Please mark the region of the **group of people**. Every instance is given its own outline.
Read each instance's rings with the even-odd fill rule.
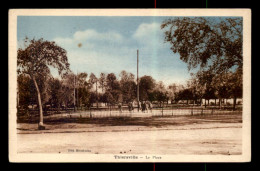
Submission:
[[[147,110],[147,114],[149,109],[152,113],[152,107],[153,109],[152,104],[150,101],[141,101],[143,102],[139,102],[139,108],[142,112],[146,112]]]
[[[139,102],[137,106],[138,110],[141,110],[142,112],[146,112],[146,110],[148,114],[149,109],[152,113],[152,103],[149,101],[141,101],[143,102]],[[133,102],[129,102],[128,105],[129,112],[130,112],[134,111],[134,107]],[[122,103],[120,103],[118,105],[119,111],[121,114],[122,110]]]

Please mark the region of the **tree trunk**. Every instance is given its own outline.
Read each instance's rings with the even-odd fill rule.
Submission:
[[[233,104],[233,110],[235,110],[236,106],[236,102],[237,98],[235,96],[234,98],[233,101],[234,99]]]
[[[39,88],[35,79],[35,77],[32,77],[34,83],[37,91],[38,100],[39,110],[39,124],[38,129],[44,129],[43,122],[43,112],[42,108],[41,97],[40,93]]]
[[[96,83],[96,104],[97,106],[96,107],[98,108],[98,100],[97,87],[97,81]]]
[[[77,92],[76,90],[77,93],[76,106],[77,111],[79,108],[79,107],[78,94],[78,86],[77,89],[76,88]]]
[[[219,109],[221,109],[222,105],[222,100],[223,99],[219,98]]]
[[[207,105],[207,103],[206,98],[205,100],[205,109]]]
[[[216,98],[215,100],[215,107],[216,105]]]

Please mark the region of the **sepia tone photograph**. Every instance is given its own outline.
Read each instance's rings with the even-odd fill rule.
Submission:
[[[246,9],[220,9],[216,10],[186,9],[120,9],[104,10],[100,9],[68,10],[21,10],[9,10],[9,161],[14,162],[228,162],[247,162],[251,160],[251,65],[251,27],[251,11]]]

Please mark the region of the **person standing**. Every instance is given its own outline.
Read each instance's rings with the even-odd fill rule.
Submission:
[[[149,100],[149,108],[152,114],[152,110],[153,106],[151,102]]]
[[[133,105],[131,101],[128,103],[128,108],[130,113],[133,109]]]
[[[148,114],[149,105],[148,101],[145,101],[145,109],[147,112]]]
[[[119,113],[122,113],[122,103],[120,101],[118,105],[119,111]]]
[[[143,111],[142,110],[142,104],[139,100],[138,104],[139,110]]]
[[[141,104],[142,108],[142,112],[145,112],[146,106],[144,101],[143,100]]]

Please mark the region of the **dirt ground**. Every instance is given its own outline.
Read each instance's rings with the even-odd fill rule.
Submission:
[[[18,132],[18,153],[76,153],[111,154],[197,154],[210,155],[208,154],[238,155],[242,153],[242,114],[228,115],[222,115],[185,116],[163,117],[151,117],[141,118],[137,117],[93,118],[76,118],[52,120],[52,119],[45,120],[46,130],[37,131],[37,124],[19,123],[17,128]]]

